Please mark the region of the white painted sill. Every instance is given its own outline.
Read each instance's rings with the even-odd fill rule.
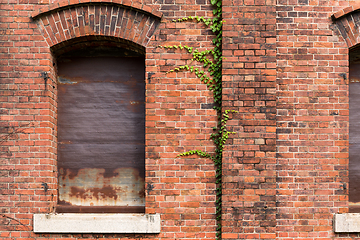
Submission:
[[[67,213],[63,214],[34,214],[33,220],[33,228],[35,233],[159,233],[161,228],[160,218],[160,214],[94,214]]]
[[[355,233],[360,232],[360,213],[345,213],[341,214],[335,214],[334,219],[334,232],[337,233]]]

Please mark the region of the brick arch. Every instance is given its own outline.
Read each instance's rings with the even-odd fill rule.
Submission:
[[[347,43],[348,47],[352,47],[360,43],[360,3],[358,3],[351,6],[345,8],[335,13],[331,16],[333,20],[337,26],[339,31],[341,35]]]
[[[162,16],[162,13],[158,11],[158,9],[154,6],[151,7],[147,5],[142,4],[142,3],[137,1],[115,0],[79,0],[76,2],[69,0],[61,0],[46,6],[44,6],[39,9],[32,14],[32,18],[34,19],[44,14],[46,14],[51,11],[55,11],[60,9],[62,8],[66,8],[78,5],[84,5],[92,3],[92,4],[97,3],[121,5],[129,8],[133,8],[139,11],[148,12],[146,13],[151,14],[159,18],[163,17]]]
[[[145,11],[146,7],[139,8],[129,7],[123,4],[119,4],[110,2],[85,2],[78,4],[70,4],[62,6],[61,3],[69,3],[66,1],[62,1],[40,10],[32,16],[38,23],[44,37],[50,47],[71,39],[95,35],[115,37],[125,39],[133,42],[144,47],[146,47],[160,22],[161,13],[156,15],[147,11]]]

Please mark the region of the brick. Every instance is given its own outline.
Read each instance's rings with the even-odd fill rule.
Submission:
[[[177,157],[178,153],[194,149],[214,151],[214,146],[209,138],[216,123],[216,113],[211,109],[213,105],[212,93],[192,74],[186,72],[165,73],[176,66],[188,64],[192,56],[185,51],[160,49],[158,45],[185,44],[206,49],[211,47],[212,34],[204,25],[193,22],[172,23],[172,19],[193,15],[212,17],[212,8],[208,2],[201,0],[175,1],[107,1],[69,0],[53,2],[25,0],[18,2],[11,0],[1,6],[2,14],[0,51],[1,55],[0,139],[1,145],[0,174],[0,207],[22,223],[6,218],[0,218],[0,239],[59,239],[100,238],[121,239],[130,237],[123,235],[104,236],[95,234],[37,235],[31,231],[33,213],[49,213],[57,200],[56,153],[56,134],[57,105],[55,56],[50,55],[71,42],[76,46],[94,39],[110,40],[116,47],[124,44],[118,37],[132,41],[146,51],[147,123],[146,146],[146,213],[161,213],[162,231],[160,235],[135,235],[139,239],[215,239],[215,174],[213,161],[196,156]],[[236,134],[230,134],[223,151],[223,212],[222,221],[223,239],[358,239],[358,234],[345,235],[333,234],[332,214],[348,212],[348,180],[349,144],[348,125],[349,117],[348,50],[358,44],[359,4],[352,4],[348,1],[323,1],[247,0],[243,1],[225,0],[223,4],[223,94],[223,108],[239,111],[231,114],[227,127]],[[45,70],[50,76],[46,88],[41,74]],[[49,188],[47,196],[40,184],[48,181]],[[32,16],[35,22],[29,22]]]

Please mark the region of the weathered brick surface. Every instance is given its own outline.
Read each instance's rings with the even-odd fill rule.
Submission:
[[[349,5],[347,1],[283,1],[279,0],[277,6],[277,179],[277,235],[278,239],[331,239],[335,237],[332,224],[333,214],[347,212],[348,152],[348,88],[346,80],[348,79],[348,48],[329,16],[335,12]],[[349,239],[347,234],[341,234],[337,236]]]
[[[276,22],[275,1],[223,1],[223,16],[225,21],[223,29],[223,54],[225,58],[223,68],[223,108],[239,111],[233,114],[232,119],[228,124],[228,128],[235,132],[226,148],[223,161],[223,215],[222,222],[224,239],[274,239],[276,222],[276,161],[275,154],[276,132],[276,48]]]
[[[62,239],[133,239],[137,238],[160,239],[215,239],[215,169],[211,160],[194,157],[176,158],[178,153],[194,149],[213,152],[215,147],[209,138],[216,123],[216,114],[212,108],[212,93],[190,72],[167,73],[175,66],[195,63],[190,61],[191,57],[185,50],[165,50],[156,46],[180,44],[205,49],[211,47],[212,34],[204,25],[193,22],[173,23],[172,19],[192,15],[211,17],[212,8],[206,0],[114,1],[90,1],[6,0],[0,6],[0,239]],[[358,239],[358,234],[333,234],[333,214],[348,212],[348,49],[359,43],[359,4],[352,1],[280,0],[223,0],[223,56],[223,108],[236,110],[227,124],[228,130],[235,132],[228,141],[224,150],[223,169],[223,210],[222,221],[223,239]],[[57,199],[57,165],[56,161],[57,101],[56,71],[51,49],[58,51],[69,43],[76,44],[85,40],[111,40],[115,44],[123,44],[124,40],[115,41],[119,37],[146,51],[146,213],[161,213],[162,232],[158,235],[48,234],[32,234],[32,217],[34,213],[52,213]],[[50,78],[44,78],[43,72],[47,72]],[[44,182],[49,188],[45,193]]]
[[[178,158],[176,154],[193,149],[213,152],[215,147],[209,137],[216,125],[216,112],[212,109],[213,101],[212,94],[202,82],[189,72],[166,73],[177,65],[190,64],[191,56],[184,50],[169,51],[159,48],[158,45],[182,44],[205,49],[211,46],[212,34],[204,25],[193,22],[185,23],[173,23],[172,19],[190,15],[211,16],[213,10],[206,1],[157,1],[155,5],[149,1],[120,1],[86,4],[86,1],[63,1],[51,4],[47,0],[39,2],[35,1],[7,1],[0,5],[1,57],[1,114],[0,119],[1,133],[0,196],[0,239],[7,239],[126,239],[142,238],[157,239],[214,239],[216,227],[215,216],[215,168],[212,160],[195,157]],[[59,234],[33,234],[32,229],[32,217],[34,213],[48,213],[53,211],[57,198],[56,133],[56,115],[57,97],[56,74],[50,49],[58,50],[67,45],[64,41],[77,45],[84,40],[114,40],[117,36],[146,48],[146,86],[147,90],[146,119],[146,213],[161,213],[161,233],[145,235]],[[49,78],[45,80],[41,72],[49,72]],[[49,188],[45,193],[43,185],[45,182]],[[77,36],[82,41],[73,41]]]

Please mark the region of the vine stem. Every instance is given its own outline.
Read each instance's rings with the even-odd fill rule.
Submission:
[[[8,216],[4,214],[1,214],[1,216],[7,219],[13,220],[14,221],[25,227],[29,230],[31,230],[31,228],[29,226],[25,225],[18,220],[14,218]]]
[[[202,22],[211,29],[215,36],[213,40],[214,48],[211,50],[198,51],[192,47],[179,45],[167,46],[158,46],[167,49],[175,49],[186,50],[193,55],[191,63],[195,61],[203,64],[204,70],[207,70],[212,78],[208,77],[204,72],[195,67],[190,67],[187,65],[176,67],[166,73],[186,70],[193,72],[201,81],[209,86],[211,91],[213,91],[214,102],[216,106],[213,108],[216,110],[218,117],[218,122],[217,127],[213,128],[215,132],[209,137],[213,140],[216,147],[215,156],[200,150],[193,150],[179,154],[178,157],[196,154],[201,157],[204,157],[212,159],[216,168],[216,220],[216,239],[221,240],[222,236],[222,227],[221,223],[222,211],[222,154],[225,143],[231,133],[226,130],[226,123],[229,118],[228,113],[236,111],[230,110],[225,110],[223,115],[222,112],[222,34],[222,27],[223,23],[222,18],[222,0],[210,0],[211,4],[214,8],[213,13],[213,18],[209,19],[196,16],[190,16],[175,20],[172,21],[177,22],[181,22],[194,20],[198,22]],[[212,54],[213,60],[209,60],[206,55]]]

